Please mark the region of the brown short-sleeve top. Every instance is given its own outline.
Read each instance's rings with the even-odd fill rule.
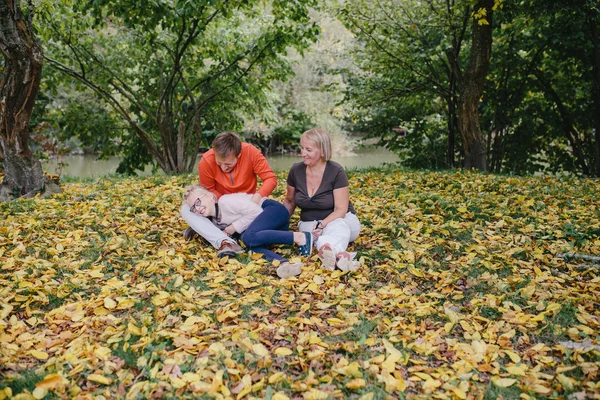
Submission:
[[[349,182],[344,169],[341,165],[333,161],[328,161],[326,165],[321,183],[315,194],[311,198],[308,193],[306,174],[306,165],[301,162],[294,164],[290,169],[287,180],[287,184],[295,188],[295,203],[301,209],[300,218],[303,221],[323,220],[334,211],[334,201],[333,190],[349,186]],[[351,202],[349,202],[348,207],[349,212],[356,214]]]

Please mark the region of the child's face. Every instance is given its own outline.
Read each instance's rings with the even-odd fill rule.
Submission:
[[[199,215],[207,217],[208,216],[215,216],[215,204],[213,196],[201,191],[196,190],[191,192],[186,201],[186,202],[190,207],[190,211]]]

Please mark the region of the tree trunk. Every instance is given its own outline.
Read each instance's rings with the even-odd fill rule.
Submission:
[[[596,23],[590,9],[587,13],[587,18],[592,45],[592,64],[593,80],[592,85],[593,101],[595,112],[595,116],[594,120],[595,125],[594,150],[594,167],[596,177],[600,177],[600,37]]]
[[[43,55],[41,46],[31,28],[31,19],[26,20],[21,10],[20,0],[0,0],[0,49],[5,60],[4,68],[0,81],[0,144],[4,158],[3,162],[5,170],[4,185],[8,186],[12,191],[21,194],[40,189],[44,186],[44,176],[41,164],[31,151],[28,144],[30,134],[29,125],[31,114],[38,92],[41,76]]]
[[[458,111],[459,127],[463,141],[464,163],[464,168],[475,168],[483,171],[487,170],[486,146],[480,125],[478,105],[483,92],[490,62],[492,43],[492,20],[494,0],[479,0],[474,8],[475,16],[472,23],[472,39],[470,60],[467,68],[462,75]],[[485,14],[479,14],[481,10],[485,10]]]
[[[450,74],[450,80],[449,89],[450,95],[447,96],[448,111],[447,122],[448,135],[447,144],[447,153],[446,162],[448,168],[454,168],[455,162],[455,158],[456,116],[456,100],[455,102],[456,80],[454,74]]]

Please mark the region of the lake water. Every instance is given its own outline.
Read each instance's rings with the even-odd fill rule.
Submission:
[[[88,178],[99,177],[115,173],[121,158],[116,156],[105,160],[97,160],[95,156],[91,155],[71,155],[63,158],[64,165],[60,176],[69,177]],[[332,159],[348,169],[357,168],[363,168],[379,166],[385,163],[396,163],[399,159],[397,155],[385,149],[369,147],[356,150],[354,155],[339,157],[333,157]],[[300,155],[271,155],[266,157],[274,171],[287,171],[295,163],[301,161]],[[50,174],[58,174],[56,159],[42,162],[44,170]],[[152,170],[148,166],[145,171],[138,173],[143,176],[152,175]],[[163,174],[160,170],[156,174]]]

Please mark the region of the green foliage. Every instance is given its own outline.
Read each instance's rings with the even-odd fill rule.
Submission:
[[[316,4],[315,0],[299,0],[265,4],[259,1],[235,2],[219,1],[151,2],[143,6],[131,0],[79,2],[63,0],[59,4],[43,8],[44,22],[38,27],[46,40],[49,64],[94,91],[119,117],[139,139],[158,166],[167,173],[189,171],[194,167],[197,150],[208,142],[207,133],[223,130],[240,130],[246,115],[259,115],[271,103],[268,94],[272,81],[285,79],[292,71],[284,55],[289,47],[304,49],[315,39],[318,29],[310,21],[307,8]],[[139,167],[147,157],[126,157],[122,170],[129,171]],[[126,138],[119,145],[129,145],[128,153],[133,155],[140,143]],[[129,134],[122,131],[121,137]]]
[[[484,94],[479,105],[481,127],[486,139],[486,147],[489,169],[502,173],[529,174],[537,172],[600,175],[600,135],[594,133],[600,126],[600,52],[598,34],[600,12],[596,3],[585,0],[558,2],[545,0],[517,2],[511,1],[496,2],[492,25],[494,29],[491,62]],[[458,138],[456,101],[461,93],[461,75],[455,72],[463,70],[469,59],[470,17],[474,1],[457,1],[447,8],[445,2],[391,1],[371,2],[356,0],[347,2],[336,9],[348,28],[356,35],[357,43],[351,54],[360,69],[348,69],[349,81],[347,100],[353,108],[352,122],[358,122],[356,128],[404,157],[407,165],[430,168],[437,167],[431,158],[421,156],[425,148],[423,134],[432,143]],[[451,160],[457,154],[447,154],[449,146],[438,146],[441,153],[434,160]],[[393,133],[393,127],[409,128],[409,137],[401,138]],[[409,140],[416,122],[422,125],[419,137]],[[441,122],[434,125],[421,123],[433,120]],[[460,148],[458,141],[453,147]]]

